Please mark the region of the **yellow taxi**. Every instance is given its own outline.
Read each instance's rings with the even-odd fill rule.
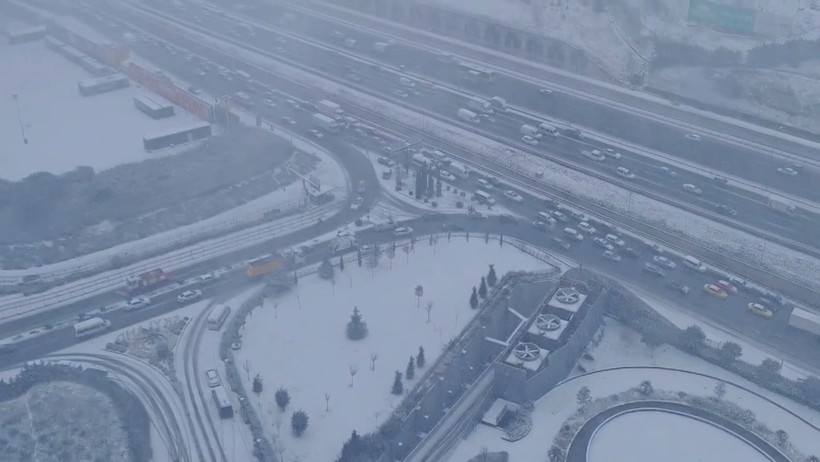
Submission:
[[[703,292],[709,295],[722,300],[726,299],[728,297],[728,293],[718,286],[714,284],[707,284],[703,286]]]
[[[749,311],[756,315],[757,315],[766,319],[771,319],[773,314],[771,310],[767,308],[763,305],[759,303],[752,302],[747,305]]]

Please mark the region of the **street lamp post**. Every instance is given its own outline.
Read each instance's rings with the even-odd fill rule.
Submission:
[[[28,141],[26,136],[25,129],[24,125],[22,121],[17,94],[12,94],[15,104],[16,112],[23,142],[28,145]]]

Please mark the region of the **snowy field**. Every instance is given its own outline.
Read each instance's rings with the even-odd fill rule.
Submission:
[[[694,395],[711,396],[718,379],[727,382],[727,392],[724,398],[752,411],[759,420],[773,430],[782,429],[788,432],[792,444],[804,454],[816,454],[820,452],[820,443],[815,430],[781,408],[758,396],[738,388],[734,384],[745,387],[780,405],[816,426],[820,424],[820,413],[775,394],[721,368],[667,346],[651,349],[640,341],[640,334],[607,318],[603,338],[600,344],[588,352],[594,357],[593,361],[582,360],[584,367],[592,374],[574,377],[558,386],[536,402],[532,416],[533,426],[529,436],[516,443],[503,442],[501,432],[481,424],[456,448],[447,462],[462,462],[477,455],[485,445],[490,452],[506,450],[512,460],[546,460],[552,437],[557,434],[563,422],[577,410],[576,394],[583,385],[589,387],[593,400],[625,391],[645,380],[650,380],[656,390],[681,391]],[[611,460],[624,460],[647,461],[676,459],[646,457],[645,459],[612,458]],[[747,460],[738,455],[713,460]],[[625,366],[636,367],[639,369],[611,369]],[[708,377],[690,374],[685,371],[704,374]],[[681,369],[680,372],[656,367]],[[604,459],[594,459],[589,462],[597,462]]]
[[[432,363],[445,346],[470,320],[475,312],[469,308],[469,293],[493,263],[499,276],[508,271],[543,269],[545,265],[509,246],[499,247],[496,241],[454,239],[449,243],[443,240],[432,246],[422,239],[409,254],[398,250],[392,264],[385,251],[377,269],[370,269],[366,260],[360,269],[355,262],[346,265],[343,273],[336,270],[335,283],[310,276],[300,279],[297,288],[281,297],[266,300],[263,308],[251,312],[243,332],[243,348],[237,352],[237,362],[249,364],[250,378],[260,372],[267,392],[261,394],[260,415],[266,428],[278,429],[286,460],[332,461],[354,429],[361,434],[373,430],[388,417],[402,397],[389,394],[395,370],[404,371],[409,358],[417,353],[419,346],[424,346],[428,365]],[[354,306],[358,307],[370,332],[364,340],[353,342],[345,337],[345,328]],[[290,435],[290,414],[299,409],[306,411],[310,418],[308,430],[300,439]],[[284,386],[290,393],[291,403],[283,415],[273,401],[274,390]],[[413,288],[423,286],[423,296],[417,300]],[[405,392],[415,385],[414,381],[404,381]],[[372,354],[378,355],[373,372],[370,367]],[[433,302],[428,323],[426,305]],[[357,369],[351,385],[350,367]],[[325,394],[330,396],[328,412]]]
[[[588,457],[590,462],[622,461],[643,462],[684,462],[714,460],[754,462],[765,462],[769,459],[742,440],[705,422],[688,417],[657,411],[642,411],[617,416],[602,426],[592,438]]]
[[[77,88],[78,81],[93,77],[81,68],[46,47],[42,41],[11,45],[2,40],[0,44],[0,60],[3,64],[0,92],[3,101],[0,105],[0,137],[4,149],[0,157],[0,179],[18,180],[38,171],[47,171],[58,174],[70,171],[80,165],[90,166],[99,171],[125,163],[142,161],[150,155],[143,149],[142,136],[168,129],[197,119],[176,107],[176,116],[155,121],[135,108],[132,97],[144,91],[133,82],[130,88],[88,97],[80,95]],[[16,95],[19,105],[20,121],[11,95]],[[29,144],[23,142],[20,125],[21,120]],[[164,150],[161,155],[167,155],[175,150]]]

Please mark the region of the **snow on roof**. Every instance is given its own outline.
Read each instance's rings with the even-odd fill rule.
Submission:
[[[797,307],[795,307],[791,313],[791,317],[796,317],[814,323],[820,327],[820,315]]]
[[[6,35],[10,37],[18,36],[23,35],[34,33],[38,33],[46,31],[48,27],[41,25],[37,26],[18,28],[12,28],[6,30]]]
[[[53,17],[53,22],[67,31],[80,37],[82,37],[98,45],[107,45],[112,43],[111,41],[95,30],[74,18],[67,16]]]
[[[138,101],[153,110],[158,110],[172,106],[170,102],[159,96],[145,93],[134,95],[134,100]]]
[[[124,79],[127,80],[127,77],[122,74],[117,73],[97,78],[86,79],[81,81],[80,84],[82,86],[91,86],[111,82],[122,80]]]
[[[201,121],[196,121],[183,124],[170,129],[166,129],[152,134],[146,134],[143,139],[153,139],[175,134],[180,132],[202,128],[211,126],[211,124],[207,122]]]

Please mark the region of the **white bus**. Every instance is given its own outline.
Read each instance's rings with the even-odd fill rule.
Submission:
[[[476,190],[474,194],[473,198],[479,202],[484,203],[490,205],[494,205],[496,201],[491,195],[484,191],[480,190]]]
[[[231,310],[229,306],[220,304],[213,307],[207,319],[207,325],[208,329],[216,331],[220,329],[229,315]]]
[[[77,323],[74,325],[75,335],[77,337],[85,337],[94,335],[104,331],[110,327],[111,322],[98,317],[94,317]]]
[[[233,409],[227,393],[223,386],[218,386],[212,389],[212,396],[219,412],[220,418],[229,418],[233,417]]]

